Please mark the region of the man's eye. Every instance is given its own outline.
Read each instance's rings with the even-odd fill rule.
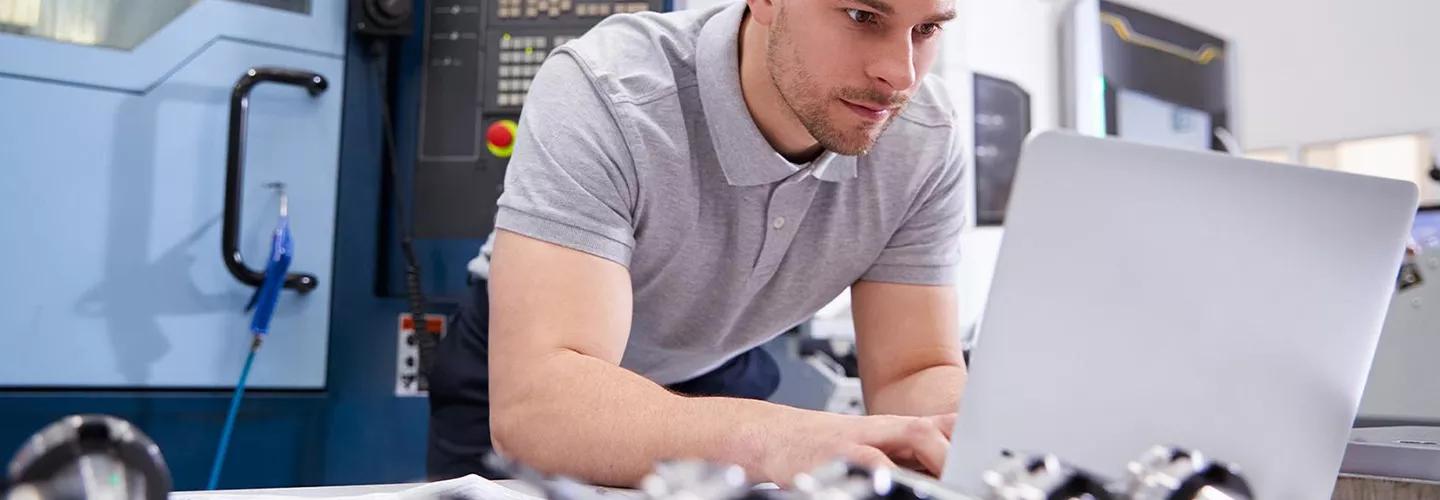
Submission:
[[[846,12],[854,22],[864,24],[875,23],[875,13],[857,9],[846,9]]]
[[[916,33],[922,36],[927,37],[935,35],[942,29],[940,25],[936,23],[929,23],[920,25],[915,28]]]

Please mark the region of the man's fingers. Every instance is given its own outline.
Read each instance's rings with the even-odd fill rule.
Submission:
[[[847,453],[845,460],[850,463],[862,466],[873,470],[883,468],[898,468],[894,462],[883,452],[875,447],[867,446],[858,446]]]
[[[934,421],[927,419],[917,419],[907,426],[906,432],[910,445],[914,451],[916,459],[932,474],[937,477],[942,474],[949,447],[949,440],[937,427]]]
[[[895,457],[904,458],[912,458],[931,473],[937,476],[942,472],[950,442],[940,430],[936,421],[930,418],[896,417],[881,428],[875,429],[877,439],[871,442]]]
[[[947,440],[952,439],[952,433],[956,423],[957,415],[953,413],[949,414],[932,416],[927,418],[931,419],[943,434]]]

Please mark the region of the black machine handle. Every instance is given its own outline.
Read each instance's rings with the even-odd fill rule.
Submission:
[[[311,96],[316,96],[328,89],[328,82],[323,76],[309,71],[280,68],[258,67],[249,70],[235,83],[231,94],[229,116],[226,186],[222,234],[222,257],[227,269],[235,279],[249,286],[258,287],[263,283],[264,274],[247,266],[239,249],[245,141],[246,136],[249,94],[256,85],[266,82],[272,82],[304,87]],[[318,277],[307,273],[291,273],[286,276],[283,287],[307,294],[318,286]]]

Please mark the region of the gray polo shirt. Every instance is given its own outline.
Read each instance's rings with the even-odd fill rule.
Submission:
[[[621,365],[661,384],[688,380],[806,320],[856,280],[928,285],[950,284],[957,260],[963,198],[959,186],[963,166],[955,115],[940,81],[929,76],[909,104],[866,156],[856,157],[826,153],[807,165],[795,165],[780,157],[761,136],[742,99],[738,73],[737,35],[746,3],[735,2],[705,10],[613,16],[553,53],[535,77],[522,115],[497,214],[496,227],[594,255],[628,267],[634,293],[632,330]]]

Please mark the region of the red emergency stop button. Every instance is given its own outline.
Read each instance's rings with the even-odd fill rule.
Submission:
[[[504,125],[506,121],[501,120],[492,124],[487,132],[487,138],[490,144],[500,147],[510,147],[513,143],[513,126],[508,128]]]
[[[510,157],[513,151],[517,127],[516,122],[506,119],[493,122],[488,128],[486,134],[487,149],[495,156],[501,158],[506,158]]]

